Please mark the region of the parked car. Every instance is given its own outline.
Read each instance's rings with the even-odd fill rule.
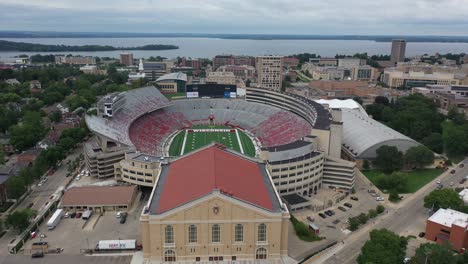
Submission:
[[[80,212],[76,213],[75,219],[76,218],[81,218],[82,214],[83,213]]]
[[[329,216],[333,216],[335,214],[332,210],[328,210],[324,212],[325,214]]]
[[[348,203],[344,203],[344,207],[345,206],[349,208],[352,208],[352,204]]]
[[[455,170],[451,170],[450,172],[451,174],[455,174],[456,171]]]
[[[325,219],[326,217],[326,215],[322,213],[317,214],[322,218]]]
[[[369,189],[368,192],[369,193],[375,193],[377,191]]]
[[[118,211],[116,215],[116,218],[121,218],[123,216],[127,217],[126,216],[129,214],[126,212]]]
[[[120,224],[124,224],[126,221],[127,215],[123,214],[120,219]]]
[[[351,196],[350,199],[356,201],[360,200],[357,198],[359,197],[354,196]]]
[[[459,166],[459,168],[463,168],[464,167],[464,163],[461,163]]]
[[[417,235],[421,238],[423,238],[425,236],[425,232],[421,232]]]
[[[460,180],[460,182],[458,183],[463,184],[466,182],[466,178],[462,178],[464,179]]]
[[[371,193],[371,196],[373,197],[377,197],[379,196],[375,193]]]
[[[445,186],[443,184],[439,184],[437,187],[437,189],[441,189]]]
[[[439,180],[437,180],[436,184],[441,184],[441,181]]]
[[[378,196],[377,198],[376,196],[376,201],[382,201],[386,200],[382,197]]]
[[[453,186],[454,184],[454,182],[450,182],[450,186]]]
[[[70,216],[70,212],[66,212],[64,216],[64,218],[69,218]]]
[[[344,208],[345,207],[340,206],[339,205],[338,209],[344,212],[348,211]]]
[[[307,216],[307,220],[311,222],[314,222],[315,220],[315,219],[309,216]]]
[[[33,258],[40,258],[44,257],[44,256],[43,252],[39,251],[34,253],[30,256]]]
[[[71,214],[70,212],[70,218],[75,218],[76,216],[76,212],[72,212]]]

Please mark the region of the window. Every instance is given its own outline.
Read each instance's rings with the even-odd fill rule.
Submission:
[[[219,243],[220,241],[220,226],[218,224],[214,224],[212,227],[212,243]]]
[[[243,225],[239,224],[238,223],[235,227],[235,242],[243,242]]]
[[[262,242],[266,242],[266,234],[267,230],[266,229],[266,225],[262,223],[258,227],[258,241]]]
[[[173,250],[166,250],[164,254],[164,258],[166,262],[175,262],[176,260],[175,251]]]
[[[266,259],[267,257],[267,250],[264,248],[258,248],[256,252],[256,259]]]
[[[166,226],[165,229],[165,243],[174,243],[174,238],[173,227],[171,226]]]
[[[194,225],[190,225],[189,228],[189,243],[197,243],[197,227]]]

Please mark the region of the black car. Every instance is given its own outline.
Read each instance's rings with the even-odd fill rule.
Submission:
[[[359,197],[354,196],[351,196],[350,199],[356,201],[360,200],[357,198]]]
[[[344,212],[348,211],[344,208],[345,207],[340,206],[339,205],[338,209]]]
[[[425,236],[425,232],[421,232],[417,235],[421,238],[423,238]]]
[[[328,210],[324,212],[325,214],[329,216],[333,216],[335,214],[332,210]]]
[[[75,218],[76,214],[76,212],[73,212],[69,214],[70,219],[71,218]]]
[[[352,204],[348,203],[344,203],[344,207],[345,206],[349,208],[352,208]]]
[[[127,216],[128,215],[125,214],[121,215],[120,222],[120,224],[124,224],[126,221]]]
[[[32,254],[31,257],[34,258],[40,258],[44,257],[44,253],[42,252],[36,252]]]
[[[317,214],[322,218],[325,219],[326,217],[326,215],[322,213]]]

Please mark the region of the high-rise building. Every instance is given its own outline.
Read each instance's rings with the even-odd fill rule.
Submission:
[[[120,63],[128,66],[132,66],[133,64],[133,53],[126,52],[122,52],[120,55]]]
[[[256,56],[257,74],[258,74],[257,79],[257,83],[259,87],[264,88],[270,89],[278,91],[281,90],[282,82],[282,56],[261,56],[257,57]]]
[[[239,66],[242,65],[255,66],[255,59],[252,57],[248,56],[244,56],[224,55],[218,55],[213,58],[213,69],[215,70],[219,68],[220,66],[229,65],[235,65]]]
[[[392,39],[391,58],[391,62],[394,63],[400,62],[404,62],[405,58],[406,44],[406,40],[402,39],[394,39],[393,41]]]

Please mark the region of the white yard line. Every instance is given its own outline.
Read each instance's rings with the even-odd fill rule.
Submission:
[[[241,153],[244,154],[244,152],[241,140],[240,139],[239,132],[238,134],[238,129],[235,130],[236,135],[239,145]]]
[[[182,146],[180,155],[182,156],[184,154],[185,146],[187,138],[188,132],[186,128],[183,142],[183,146]]]

